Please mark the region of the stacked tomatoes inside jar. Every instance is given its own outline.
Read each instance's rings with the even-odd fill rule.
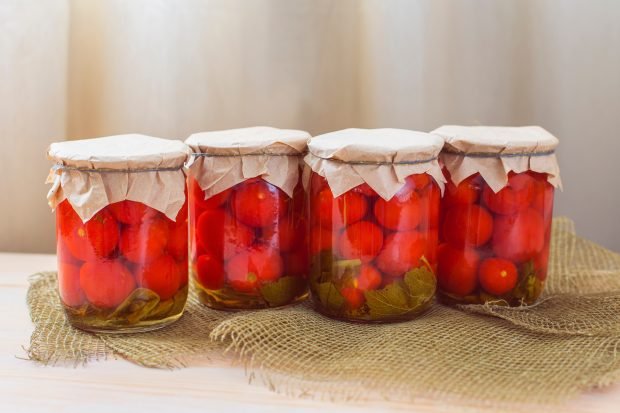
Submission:
[[[550,182],[555,176],[555,160],[553,151],[557,143],[555,138],[539,128],[480,128],[444,127],[435,131],[446,138],[446,147],[442,155],[448,180],[441,208],[441,228],[438,255],[438,279],[441,298],[449,302],[480,303],[491,301],[513,305],[531,304],[541,295],[547,274],[554,188]],[[464,178],[464,170],[476,172]],[[540,171],[529,170],[530,166],[536,166]]]
[[[196,159],[190,170],[190,223],[192,272],[198,288],[200,301],[211,307],[222,309],[237,309],[275,307],[297,302],[307,295],[307,272],[308,266],[306,205],[305,192],[301,184],[301,157],[309,136],[306,132],[259,127],[228,131],[195,134],[186,141],[195,150]],[[224,179],[213,171],[223,171],[227,183],[209,192],[201,188],[215,188]],[[235,144],[243,149],[243,153],[229,154]]]
[[[49,155],[61,163],[55,170],[54,178],[62,188],[62,193],[80,201],[79,206],[73,206],[68,199],[59,199],[60,191],[51,190],[51,201],[59,201],[56,207],[59,293],[70,320],[75,326],[92,331],[142,331],[163,326],[179,318],[183,312],[188,290],[187,202],[184,195],[182,166],[189,153],[181,142],[166,141],[139,135],[113,137],[53,144]],[[176,214],[173,219],[145,203],[126,199],[106,204],[90,217],[89,212],[97,208],[98,197],[104,194],[114,197],[123,197],[119,187],[123,185],[122,175],[136,186],[157,180],[158,173],[167,175],[169,181],[176,179],[180,185],[174,189],[168,188],[167,193],[176,193],[178,200],[171,210]],[[136,154],[128,139],[134,144],[149,144],[154,153],[162,152],[172,154],[171,167],[153,166],[143,160],[144,154]],[[71,192],[82,185],[72,186],[86,182],[91,186],[86,194]],[[108,161],[85,166],[98,156]],[[117,163],[127,163],[130,168],[120,168]],[[75,165],[76,159],[88,160]],[[82,218],[77,211],[86,216]]]
[[[403,320],[411,318],[425,309],[434,295],[440,192],[438,184],[428,172],[441,176],[437,160],[442,141],[438,138],[427,134],[396,130],[365,130],[353,129],[319,136],[309,142],[310,153],[306,158],[313,171],[310,183],[310,234],[311,272],[310,286],[317,309],[327,315],[347,320],[374,322]],[[334,180],[326,179],[331,174]]]

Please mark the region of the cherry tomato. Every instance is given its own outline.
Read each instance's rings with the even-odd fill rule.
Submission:
[[[420,212],[421,216],[418,228],[422,230],[430,228],[438,228],[439,224],[441,199],[441,193],[439,188],[434,182],[432,185],[428,185],[424,189],[420,191]]]
[[[310,232],[310,251],[313,256],[321,252],[322,251],[331,250],[333,242],[333,233],[330,229],[317,225],[312,228]]]
[[[186,260],[188,252],[188,227],[186,221],[179,222],[168,221],[169,233],[167,245],[168,252],[177,260]]]
[[[130,271],[119,261],[110,260],[108,261],[94,261],[83,264],[80,270],[80,284],[89,302],[98,308],[110,309],[114,308],[121,304],[132,292],[136,287],[135,281]]]
[[[432,264],[436,263],[437,257],[437,251],[439,239],[438,229],[428,229],[427,231],[421,232],[420,231],[420,235],[423,239],[424,245],[424,257]]]
[[[545,220],[550,219],[552,215],[554,194],[554,188],[551,184],[547,182],[546,177],[545,178],[537,180],[534,185],[534,193],[532,202],[531,206],[537,210],[542,213]]]
[[[227,259],[243,250],[247,249],[253,244],[255,236],[254,230],[231,216],[224,210],[220,208],[207,210],[202,213],[198,219],[196,231],[197,241],[204,252],[208,252],[217,256]]]
[[[460,296],[465,296],[470,294],[475,290],[477,283],[477,274],[479,261],[479,257],[475,250],[462,248],[457,248],[448,244],[441,244],[438,250],[438,268],[437,275],[439,287],[444,291],[448,293]]]
[[[385,201],[382,197],[375,202],[374,209],[374,214],[377,221],[385,228],[393,230],[404,231],[415,229],[421,220],[421,214],[420,199],[416,192],[411,188],[404,186],[401,190],[394,195],[389,201]]]
[[[63,303],[68,306],[73,307],[78,307],[85,303],[85,296],[80,284],[80,266],[70,263],[59,261],[58,266],[58,282],[59,292]]]
[[[451,205],[466,205],[475,203],[478,199],[482,189],[478,179],[479,175],[475,174],[467,178],[456,185],[450,180],[447,183],[445,191],[445,202]]]
[[[518,276],[516,267],[514,263],[508,260],[499,258],[487,258],[481,262],[479,269],[479,280],[482,288],[490,294],[500,296],[509,292],[516,286]]]
[[[238,220],[247,225],[257,228],[273,225],[277,222],[278,218],[287,212],[287,195],[277,187],[261,179],[253,181],[247,181],[238,185],[231,198],[231,202],[233,214]]]
[[[136,225],[131,225],[123,228],[119,245],[121,252],[126,259],[134,263],[141,264],[145,262],[153,261],[159,257],[163,253],[168,241],[169,235],[169,231],[168,222],[163,219],[155,219]]]
[[[278,248],[283,252],[288,252],[304,244],[306,237],[306,221],[302,218],[290,218],[283,216],[278,221],[274,227],[269,227],[263,228],[263,233],[259,240],[265,243],[270,243],[273,247]]]
[[[61,231],[68,231],[64,241],[74,257],[84,261],[108,257],[115,249],[119,240],[119,226],[117,221],[107,209],[103,209],[93,216],[88,222],[84,223],[79,218],[71,220],[72,228],[69,230],[62,224]]]
[[[220,258],[217,257],[212,254],[207,253],[199,256],[196,262],[196,273],[198,281],[205,288],[212,290],[218,290],[223,288],[226,276],[223,263]]]
[[[351,192],[357,193],[365,196],[370,198],[374,198],[378,197],[378,195],[367,183],[363,183],[363,184],[357,186],[351,189]]]
[[[157,215],[158,211],[140,202],[128,200],[117,202],[109,205],[110,211],[118,221],[124,224],[138,224],[144,221],[151,219]]]
[[[345,226],[358,222],[366,215],[368,208],[368,203],[367,198],[359,193],[349,191],[334,199],[331,189],[327,187],[322,189],[313,200],[313,215],[318,218],[320,224],[325,227],[331,229],[338,230]]]
[[[363,262],[369,262],[378,254],[382,247],[383,243],[383,235],[382,231],[377,225],[367,221],[361,221],[347,227],[342,233],[339,238],[338,246],[339,254],[346,259],[359,259]]]
[[[493,252],[498,256],[519,263],[532,259],[543,250],[545,242],[545,226],[541,213],[531,207],[515,215],[496,217],[492,243]]]
[[[533,178],[525,173],[516,174],[510,173],[507,186],[495,194],[489,186],[485,186],[483,193],[483,200],[490,210],[498,214],[508,215],[513,214],[528,207],[532,201],[534,193]]]
[[[213,209],[218,208],[224,204],[229,198],[232,193],[232,189],[230,188],[220,192],[212,196],[205,200],[205,193],[200,187],[197,181],[193,178],[189,178],[188,182],[192,193],[192,198],[195,204],[201,209]]]
[[[361,266],[359,273],[355,279],[354,284],[355,287],[362,291],[372,290],[376,289],[381,285],[382,279],[381,273],[372,265],[368,264],[365,264]]]
[[[255,290],[258,284],[275,281],[282,275],[283,265],[281,257],[276,250],[262,246],[256,246],[240,253],[229,260],[226,265],[226,270],[228,281],[232,288],[241,292],[249,292]]]
[[[414,174],[407,177],[406,180],[407,184],[408,184],[418,192],[422,191],[427,186],[431,183],[431,176],[425,173],[420,174]]]
[[[339,291],[345,300],[346,307],[351,310],[355,310],[359,308],[363,305],[365,301],[365,297],[362,291],[356,288],[350,287],[344,287]]]
[[[399,276],[412,269],[420,266],[420,259],[424,253],[426,246],[425,240],[417,231],[411,231],[407,232],[396,232],[387,236],[382,249],[376,259],[375,265],[385,274],[392,277]]]
[[[473,204],[471,205],[457,205],[448,210],[445,217],[443,225],[443,239],[456,246],[461,246],[465,245],[474,246],[479,246],[485,244],[491,237],[493,230],[493,219],[490,213],[482,207]]]
[[[139,286],[145,288],[149,289],[157,293],[162,301],[168,300],[173,297],[183,283],[184,276],[183,269],[170,255],[165,254],[139,268],[136,272],[136,279]]]

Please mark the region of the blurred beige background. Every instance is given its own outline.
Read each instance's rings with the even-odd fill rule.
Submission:
[[[136,132],[181,139],[196,131],[260,125],[306,129],[313,134],[348,127],[400,127],[427,131],[445,123],[518,125],[541,124],[561,139],[559,157],[566,191],[556,197],[556,212],[576,219],[578,232],[620,252],[620,184],[618,180],[620,112],[620,1],[610,0],[436,0],[432,1],[262,0],[167,1],[147,0],[46,0],[0,0],[0,193],[0,251],[54,251],[53,216],[46,205],[44,180],[50,165],[44,156],[47,145],[56,140]]]

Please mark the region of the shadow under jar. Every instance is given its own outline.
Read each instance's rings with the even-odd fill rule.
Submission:
[[[559,185],[559,172],[554,152],[558,140],[540,127],[515,128],[446,126],[433,131],[446,139],[446,145],[441,155],[445,165],[444,172],[448,180],[441,208],[441,226],[438,265],[439,297],[447,303],[493,303],[514,306],[533,304],[542,294],[548,270],[554,190],[554,185]],[[467,177],[465,172],[477,171]]]
[[[182,142],[165,140],[139,135],[123,135],[111,137],[51,144],[49,156],[58,162],[50,176],[54,185],[48,196],[50,203],[56,207],[56,223],[59,294],[67,316],[73,326],[89,331],[118,333],[146,331],[163,327],[182,316],[188,292],[187,200],[185,195],[183,165],[190,151]],[[148,193],[156,190],[164,203],[157,203]],[[166,207],[162,213],[148,204]],[[123,199],[128,196],[144,202]],[[107,199],[117,201],[108,204]]]
[[[440,187],[434,177],[443,183],[437,157],[443,141],[438,137],[418,132],[390,129],[365,130],[351,129],[319,136],[311,139],[306,160],[312,170],[309,193],[310,231],[311,291],[315,308],[325,315],[343,320],[363,322],[388,322],[409,320],[429,307],[435,292],[435,275],[439,217]]]
[[[191,272],[202,303],[212,308],[224,310],[257,309],[283,306],[301,301],[307,297],[308,256],[306,194],[301,182],[300,166],[309,136],[307,132],[261,127],[195,134],[186,141],[194,150],[196,158],[190,169],[189,190]]]

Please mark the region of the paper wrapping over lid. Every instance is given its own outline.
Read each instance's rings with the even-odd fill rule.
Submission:
[[[47,196],[50,207],[54,208],[66,198],[84,222],[88,220],[107,205],[124,200],[130,200],[140,202],[163,213],[174,221],[185,200],[185,177],[183,166],[192,151],[181,141],[156,138],[137,134],[127,134],[100,138],[52,143],[48,150],[48,158],[55,161],[47,180],[52,186]]]
[[[190,175],[194,178],[205,193],[206,199],[250,178],[259,177],[283,190],[288,196],[292,197],[294,189],[299,179],[299,171],[301,163],[301,155],[305,153],[310,135],[306,131],[281,129],[269,127],[251,127],[247,128],[192,134],[185,142],[194,151],[194,159],[189,169]]]
[[[428,133],[397,129],[347,129],[329,133],[312,138],[308,145],[308,154],[304,159],[313,171],[326,178],[334,196],[338,196],[361,184],[366,183],[385,200],[391,199],[395,193],[399,191],[405,183],[405,178],[410,175],[426,173],[433,177],[443,192],[445,181],[437,158],[444,141],[439,137]]]
[[[555,154],[555,149],[559,143],[558,139],[544,129],[538,126],[510,127],[470,126],[445,125],[431,132],[444,138],[445,142],[444,148],[440,155],[440,159],[450,173],[452,181],[457,185],[466,178],[476,173],[481,175],[494,192],[501,190],[508,183],[508,173],[512,171],[516,173],[531,171],[547,174],[548,180],[553,186],[561,188],[561,182],[558,163]]]

